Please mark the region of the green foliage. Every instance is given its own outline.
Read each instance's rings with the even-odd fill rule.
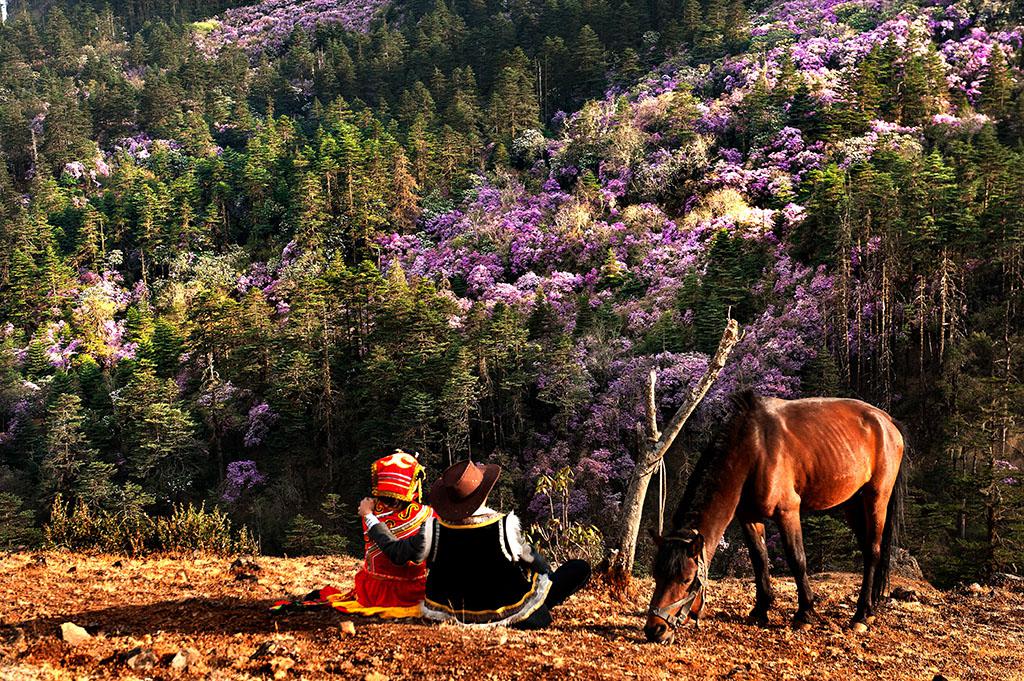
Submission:
[[[108,553],[120,553],[135,555],[146,553],[153,544],[155,536],[155,523],[142,509],[140,505],[131,504],[112,511],[90,509],[84,502],[66,503],[59,494],[54,500],[48,521],[43,530],[47,546],[54,549],[77,551],[93,550]]]
[[[344,553],[348,544],[342,535],[325,532],[323,526],[299,513],[293,520],[285,536],[284,549],[291,555],[319,555]]]
[[[554,563],[559,564],[571,559],[584,559],[595,565],[602,559],[604,548],[603,537],[598,529],[592,525],[586,525],[570,519],[569,508],[570,499],[573,489],[574,475],[571,468],[564,467],[551,476],[543,475],[537,479],[536,494],[546,496],[548,503],[548,513],[546,517],[529,527],[525,534],[526,539]]]
[[[47,421],[46,452],[42,465],[42,475],[47,493],[53,495],[66,495],[86,505],[94,508],[107,505],[116,492],[111,480],[115,469],[113,465],[99,460],[99,453],[90,446],[83,431],[83,419],[81,400],[76,394],[59,394],[50,408]]]
[[[9,550],[20,550],[33,547],[40,542],[40,533],[36,525],[35,515],[30,509],[24,508],[24,501],[18,496],[8,492],[0,492],[0,549]]]
[[[245,527],[235,532],[226,513],[216,508],[208,512],[203,504],[197,507],[191,504],[176,506],[169,516],[157,518],[155,522],[155,540],[159,551],[174,553],[196,552],[219,555],[258,554],[259,548],[256,541]]]
[[[169,516],[153,518],[142,509],[146,500],[141,497],[123,499],[123,504],[115,510],[91,509],[84,503],[67,504],[59,494],[52,505],[49,522],[44,527],[45,541],[50,548],[77,551],[98,551],[117,554],[140,555],[150,553],[174,553],[197,552],[218,555],[259,554],[259,543],[245,527],[236,531],[227,515],[219,509],[207,511],[204,504],[197,507],[191,504],[175,507]]]
[[[854,533],[844,518],[825,514],[812,514],[802,518],[806,556],[809,569],[813,572],[840,571],[854,571],[862,557]]]

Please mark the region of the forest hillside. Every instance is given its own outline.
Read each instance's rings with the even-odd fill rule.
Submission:
[[[661,419],[667,419],[703,373],[728,317],[738,320],[745,335],[669,457],[671,501],[729,411],[728,394],[745,387],[770,396],[851,395],[883,407],[908,424],[914,444],[903,545],[937,585],[993,581],[1024,566],[1022,238],[1024,234],[1024,56],[1020,4],[987,0],[430,0],[268,0],[243,7],[221,0],[9,1],[0,33],[0,547],[87,549],[133,554],[176,549],[198,532],[211,550],[301,554],[357,552],[360,533],[352,509],[369,488],[369,462],[397,446],[419,453],[430,477],[465,455],[504,466],[493,505],[521,510],[535,541],[552,556],[601,555],[643,438],[645,378],[655,368]],[[853,537],[829,516],[808,520],[809,561],[819,571],[854,567]],[[739,544],[728,536],[712,572],[723,571]]]

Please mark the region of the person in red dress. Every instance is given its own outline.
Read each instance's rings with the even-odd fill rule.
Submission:
[[[398,538],[409,538],[420,532],[421,526],[434,516],[431,507],[421,504],[424,470],[415,457],[398,449],[391,455],[378,460],[372,465],[372,496],[362,501],[363,508],[371,505],[372,510],[362,518],[365,547],[364,563],[355,576],[355,585],[347,601],[334,604],[337,609],[347,612],[365,612],[366,608],[397,608],[410,610],[394,616],[411,616],[419,614],[419,608],[424,598],[427,570],[425,561],[396,565],[386,556],[369,536],[368,531],[373,524],[382,523]],[[386,611],[367,614],[387,615]]]
[[[330,606],[346,614],[399,618],[420,616],[425,592],[427,569],[425,559],[397,564],[391,561],[370,537],[369,529],[380,524],[396,537],[406,539],[418,536],[425,524],[435,516],[432,507],[422,504],[424,470],[415,457],[401,450],[397,450],[371,464],[372,482],[371,495],[360,503],[365,547],[364,560],[355,576],[354,588],[345,593],[331,586],[316,590],[298,601],[278,601],[270,610],[283,613],[296,608]]]

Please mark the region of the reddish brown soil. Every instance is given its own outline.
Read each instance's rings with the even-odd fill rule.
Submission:
[[[275,678],[439,679],[574,678],[881,679],[1024,679],[1024,594],[998,588],[984,588],[980,593],[940,592],[923,583],[896,579],[896,584],[917,591],[920,602],[893,602],[865,635],[843,629],[851,613],[859,578],[845,574],[820,575],[814,581],[824,622],[810,631],[793,631],[788,624],[796,602],[791,581],[776,579],[781,598],[768,628],[745,624],[744,618],[752,603],[753,587],[748,581],[728,579],[712,583],[707,616],[699,631],[688,626],[671,647],[644,644],[640,625],[645,602],[612,602],[601,588],[593,587],[556,611],[556,622],[549,631],[473,630],[451,626],[355,619],[354,634],[345,634],[340,625],[346,618],[330,611],[271,616],[266,608],[274,598],[328,584],[347,586],[357,563],[349,558],[259,559],[256,580],[238,579],[227,558],[141,559],[53,554],[0,557],[0,679],[208,678],[219,679]],[[74,647],[61,639],[60,624],[75,622],[95,636]],[[171,668],[172,657],[184,649],[196,650],[184,669]],[[645,598],[651,585],[641,582],[640,591]]]

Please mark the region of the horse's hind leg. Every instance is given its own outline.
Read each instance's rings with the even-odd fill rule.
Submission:
[[[870,599],[871,592],[869,580],[867,574],[867,568],[870,562],[871,549],[868,540],[867,519],[868,515],[863,497],[859,494],[851,499],[846,505],[844,509],[847,520],[857,540],[857,544],[863,555],[864,569],[864,574],[860,596],[858,600],[858,614],[860,614],[860,608],[865,598]],[[872,618],[870,601],[864,615],[864,621],[869,622]],[[858,621],[855,616],[854,622]]]
[[[756,599],[755,606],[748,617],[753,623],[764,625],[768,624],[768,613],[774,601],[774,595],[770,579],[770,569],[769,558],[765,538],[765,524],[761,522],[749,522],[743,524],[744,539],[754,571],[756,590]]]
[[[874,618],[873,586],[881,559],[881,548],[887,512],[888,497],[881,495],[874,489],[867,487],[862,492],[861,548],[863,553],[863,580],[857,610],[852,621],[852,628],[863,631]],[[856,509],[851,509],[851,515],[856,513]]]
[[[807,573],[806,558],[802,540],[802,529],[798,506],[791,509],[779,511],[776,515],[776,521],[780,529],[787,559],[797,587],[798,595],[798,611],[794,617],[793,624],[799,628],[806,628],[819,620],[814,608],[814,598]]]

